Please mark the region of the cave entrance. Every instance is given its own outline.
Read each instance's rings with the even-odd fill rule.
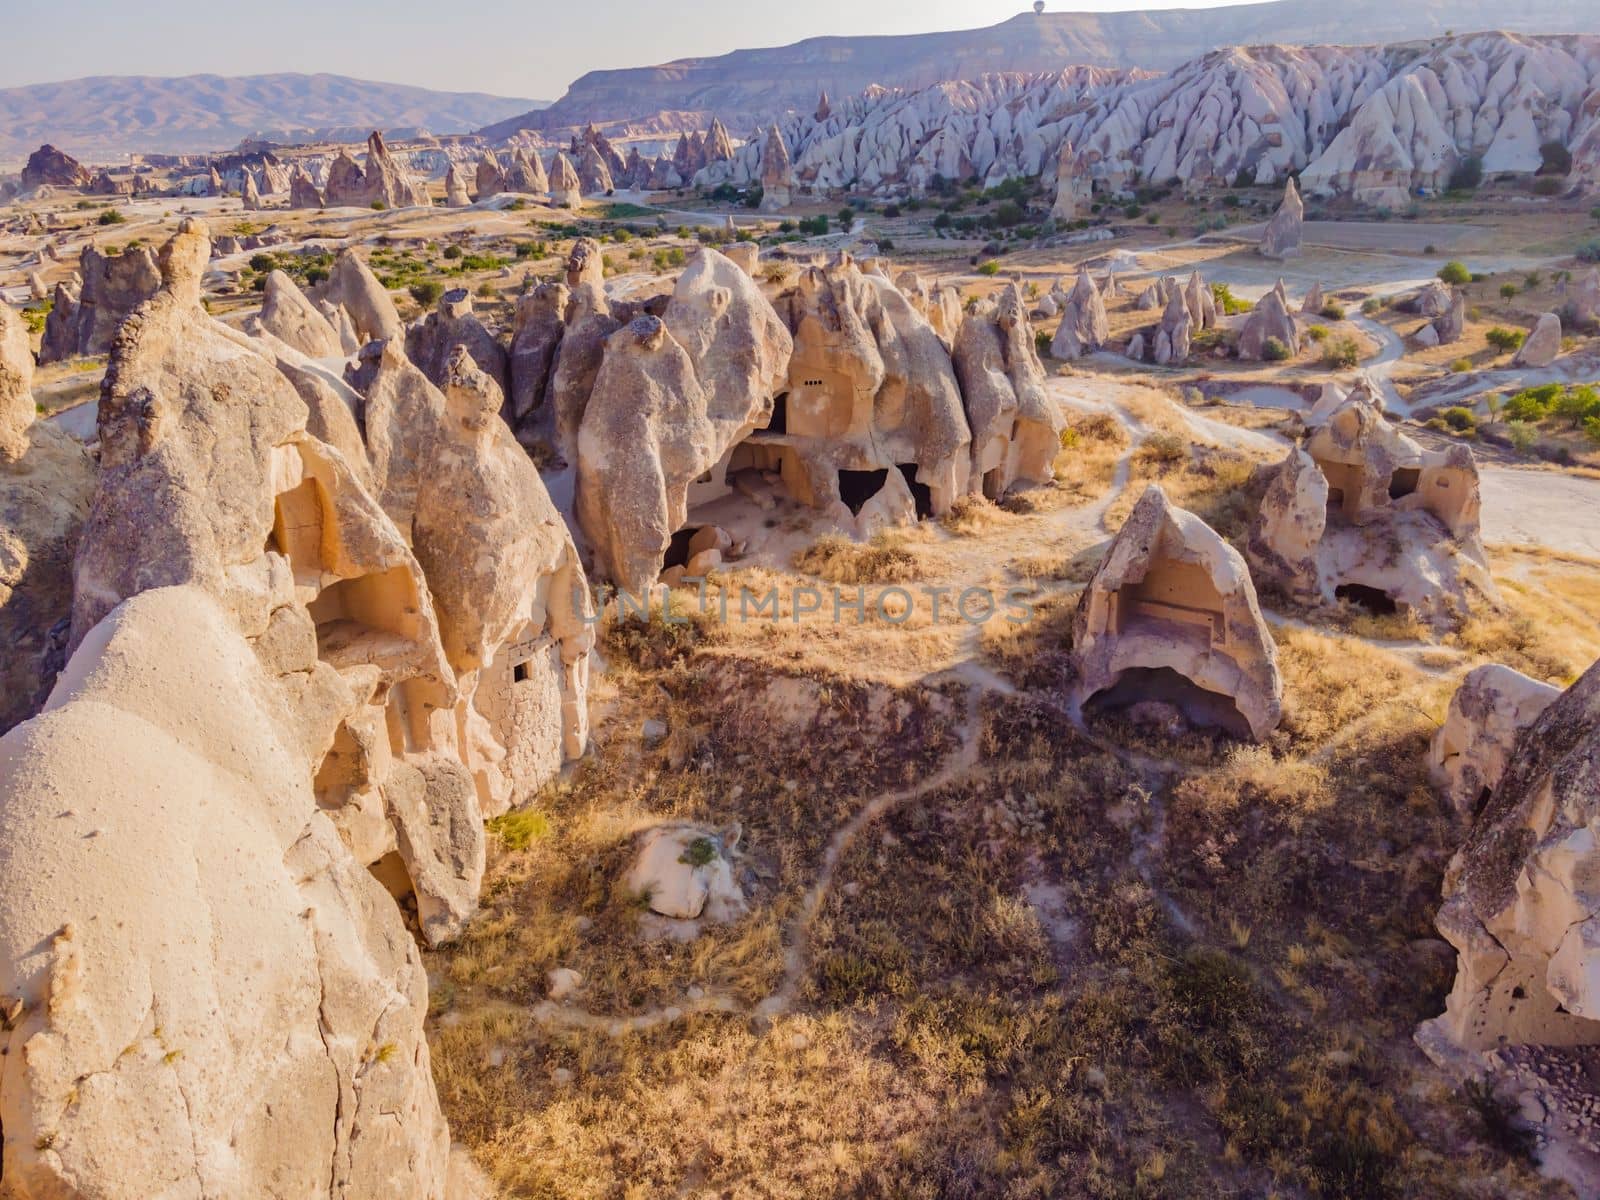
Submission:
[[[1157,704],[1176,710],[1191,728],[1218,730],[1235,739],[1250,740],[1252,736],[1250,726],[1231,697],[1202,688],[1187,677],[1168,667],[1152,668],[1129,668],[1120,673],[1110,686],[1094,694],[1084,705],[1087,712],[1125,712],[1141,704]]]
[[[897,464],[913,498],[916,514],[919,519],[929,518],[933,517],[932,491],[928,485],[918,482],[916,478],[918,469],[917,464]]]
[[[887,469],[871,471],[840,470],[838,474],[838,486],[840,498],[854,515],[859,515],[864,505],[881,491],[888,477]]]
[[[1361,608],[1374,615],[1383,616],[1394,615],[1400,611],[1400,605],[1386,592],[1381,589],[1366,585],[1350,583],[1338,585],[1335,589],[1335,597]]]
[[[686,527],[673,534],[663,560],[662,571],[675,567],[687,567],[690,556],[689,545],[701,527]]]
[[[788,419],[787,409],[788,393],[784,392],[777,395],[774,400],[772,417],[765,428],[765,432],[776,434],[786,434]]]
[[[1396,468],[1391,477],[1388,493],[1391,500],[1396,500],[1416,492],[1419,485],[1421,472],[1419,468]]]

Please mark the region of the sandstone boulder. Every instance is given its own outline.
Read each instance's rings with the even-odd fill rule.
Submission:
[[[629,893],[642,898],[653,913],[676,920],[696,920],[702,917],[717,924],[736,920],[746,912],[746,902],[733,874],[731,856],[737,843],[737,832],[730,836],[689,823],[654,827],[640,836],[637,852],[624,882]]]
[[[474,314],[471,294],[464,288],[455,288],[444,293],[434,311],[406,329],[405,346],[407,354],[435,386],[443,387],[451,357],[458,348],[463,349],[503,397],[509,387],[506,350]]]
[[[1045,391],[1045,377],[1019,288],[1014,283],[1001,292],[996,302],[965,316],[956,338],[952,362],[962,394],[972,439],[972,487],[993,499],[1001,497],[1017,482],[1047,483],[1054,478],[1053,466],[1064,421]]]
[[[1238,738],[1261,740],[1277,726],[1281,713],[1282,689],[1275,644],[1260,611],[1250,574],[1242,557],[1198,517],[1170,505],[1159,485],[1151,484],[1113,540],[1078,604],[1072,627],[1073,701],[1079,705],[1125,708],[1153,701],[1176,708],[1191,725],[1217,727]]]
[[[1559,356],[1562,346],[1562,329],[1560,317],[1553,313],[1545,313],[1539,317],[1535,327],[1513,357],[1512,366],[1517,367],[1541,368],[1548,366]]]
[[[280,270],[273,270],[268,276],[264,292],[263,305],[258,320],[259,327],[288,346],[311,358],[339,357],[344,353],[339,332],[299,288],[290,276]]]
[[[1455,292],[1444,312],[1433,321],[1430,327],[1434,336],[1434,344],[1439,345],[1453,344],[1464,336],[1466,320],[1466,293]]]
[[[1350,602],[1380,613],[1410,611],[1434,626],[1455,626],[1481,604],[1499,604],[1479,532],[1481,502],[1476,464],[1469,448],[1459,444],[1429,452],[1391,426],[1378,407],[1353,394],[1341,402],[1269,475],[1265,498],[1248,536],[1246,552],[1261,584],[1270,583],[1303,603]]]
[[[459,209],[469,207],[472,202],[464,179],[453,162],[447,168],[445,183],[445,198],[447,207]]]
[[[1261,361],[1267,358],[1269,342],[1275,342],[1282,346],[1290,356],[1300,353],[1299,329],[1279,290],[1275,289],[1266,294],[1247,317],[1240,331],[1237,346],[1239,358],[1249,361]]]
[[[582,196],[582,186],[578,175],[569,159],[562,153],[558,152],[549,174],[549,192],[551,206],[561,208],[575,208],[581,206]]]
[[[262,198],[253,173],[245,169],[242,191],[244,211],[260,211],[264,206]]]
[[[1176,281],[1169,278],[1162,281],[1162,286],[1169,294],[1160,324],[1155,335],[1153,349],[1154,361],[1159,365],[1183,364],[1189,356],[1194,325],[1183,290],[1177,286]]]
[[[777,212],[786,209],[792,204],[794,183],[793,166],[788,148],[776,124],[767,129],[762,146],[760,180],[762,190],[762,212]]]
[[[1446,873],[1436,927],[1458,952],[1456,979],[1443,1015],[1423,1025],[1416,1039],[1436,1058],[1518,1044],[1560,1046],[1600,1044],[1599,931],[1593,914],[1600,909],[1593,830],[1600,789],[1600,667],[1597,663],[1517,736],[1500,779]]]
[[[0,738],[0,804],[8,816],[0,844],[0,989],[18,1008],[0,1036],[7,1068],[0,1080],[6,1190],[18,1197],[212,1195],[445,1197],[449,1135],[435,1095],[425,1034],[426,978],[416,945],[382,886],[349,852],[312,791],[315,757],[295,713],[304,698],[264,670],[261,659],[208,591],[192,586],[147,590],[114,608],[75,652],[44,713]]]
[[[1263,256],[1276,259],[1298,257],[1301,251],[1304,216],[1304,206],[1293,177],[1291,176],[1285,181],[1284,195],[1280,206],[1265,228],[1258,250]]]
[[[1070,361],[1104,346],[1109,337],[1109,324],[1102,297],[1086,271],[1081,271],[1062,311],[1062,317],[1051,343],[1051,355],[1056,358]]]
[[[1471,671],[1453,696],[1445,721],[1432,738],[1428,758],[1431,778],[1457,812],[1471,819],[1498,785],[1519,735],[1560,695],[1560,690],[1500,664],[1489,664]]]
[[[328,303],[341,307],[350,317],[354,329],[361,341],[380,340],[403,337],[405,327],[390,295],[352,247],[341,252],[335,261],[325,288],[324,298]]]
[[[147,246],[129,248],[118,254],[104,254],[91,245],[81,251],[79,272],[82,286],[76,295],[64,285],[57,285],[56,304],[48,318],[40,352],[41,365],[78,356],[108,353],[119,325],[135,309],[155,295],[162,279],[153,253]]]
[[[95,483],[94,462],[77,442],[50,423],[35,421],[35,406],[30,388],[33,364],[25,325],[8,306],[0,305],[0,646],[0,733],[33,715],[43,703],[65,656],[71,605],[72,563],[81,524],[87,515]]]

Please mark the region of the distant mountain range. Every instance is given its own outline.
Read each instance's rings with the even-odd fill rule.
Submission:
[[[20,159],[46,141],[84,160],[112,162],[130,152],[173,153],[228,149],[247,136],[283,141],[329,136],[363,138],[374,127],[400,137],[419,128],[435,133],[463,133],[540,106],[541,102],[476,93],[439,92],[416,86],[362,80],[336,75],[289,73],[233,77],[198,75],[170,78],[143,76],[101,76],[0,90],[0,160]]]
[[[482,132],[498,139],[525,128],[555,131],[592,122],[670,129],[699,127],[716,114],[738,135],[787,111],[811,112],[822,89],[836,99],[854,95],[871,86],[919,87],[946,80],[975,79],[987,73],[1055,71],[1073,64],[1166,71],[1207,52],[1224,46],[1392,43],[1485,30],[1525,33],[1600,33],[1600,2],[1583,0],[1423,0],[1278,0],[1205,10],[1179,9],[1094,13],[1030,11],[988,29],[899,36],[813,38],[780,48],[742,50],[715,57],[684,59],[656,66],[588,72],[557,103],[490,126]]]

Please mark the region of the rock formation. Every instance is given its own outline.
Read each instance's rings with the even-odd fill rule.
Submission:
[[[565,325],[556,361],[547,387],[547,403],[551,406],[557,452],[569,462],[576,462],[578,433],[609,337],[622,326],[622,320],[614,316],[603,286],[603,266],[599,244],[592,238],[576,239],[567,264],[567,286],[570,296],[564,316]]]
[[[317,664],[311,635],[247,640],[226,607],[202,585],[146,589],[117,606],[83,639],[44,713],[0,738],[0,799],[8,818],[0,846],[0,990],[19,1006],[0,1039],[10,1065],[0,1089],[6,1189],[18,1196],[214,1194],[268,1196],[445,1195],[450,1138],[434,1092],[425,1037],[426,979],[416,946],[382,886],[347,850],[312,789],[321,738],[334,736],[323,716],[338,674]],[[306,671],[283,673],[293,649]]]
[[[791,498],[828,512],[840,527],[864,537],[886,524],[909,523],[918,516],[941,515],[968,489],[971,466],[971,437],[952,363],[939,335],[892,282],[878,274],[862,272],[850,255],[841,253],[826,264],[803,269],[794,288],[779,298],[778,306],[795,338],[788,390],[769,432],[752,436],[749,460],[736,454],[734,466],[776,471]]]
[[[465,181],[452,162],[447,169],[445,181],[445,194],[446,206],[452,208],[466,208],[472,203]]]
[[[31,386],[33,360],[25,327],[10,307],[0,304],[0,644],[7,648],[0,658],[0,733],[32,715],[41,707],[64,660],[71,603],[72,563],[81,524],[86,517],[95,482],[94,462],[76,441],[50,423],[37,421]]]
[[[1217,727],[1238,738],[1261,740],[1279,724],[1282,691],[1275,644],[1260,611],[1250,574],[1242,557],[1198,517],[1170,505],[1159,485],[1150,485],[1110,545],[1081,597],[1072,625],[1073,702],[1128,710],[1138,720],[1144,705],[1176,710],[1191,725]]]
[[[299,209],[303,208],[320,209],[324,206],[325,199],[321,191],[299,163],[295,163],[291,171],[289,186],[290,197],[289,202],[291,208]]]
[[[1446,873],[1437,929],[1458,951],[1456,978],[1444,1014],[1421,1027],[1416,1040],[1438,1060],[1508,1045],[1570,1046],[1600,1044],[1600,997],[1597,993],[1596,858],[1592,832],[1600,790],[1600,666],[1595,665],[1517,737],[1503,773]]]
[[[365,168],[358,166],[352,158],[342,150],[329,169],[325,192],[327,205],[368,207],[376,205],[390,209],[428,205],[429,201],[425,190],[411,179],[410,175],[390,153],[378,131],[374,131],[368,136]]]
[[[1060,225],[1076,220],[1088,210],[1092,193],[1092,183],[1088,165],[1078,153],[1071,141],[1064,141],[1057,154],[1056,189],[1050,216]]]
[[[82,290],[75,295],[65,284],[58,284],[53,307],[46,324],[39,357],[41,365],[78,356],[108,353],[118,327],[129,314],[156,293],[161,279],[153,253],[146,247],[132,247],[118,254],[104,254],[90,244],[81,251],[79,271]]]
[[[1276,259],[1282,259],[1300,256],[1304,217],[1304,206],[1292,176],[1286,179],[1283,199],[1279,208],[1266,226],[1258,250],[1264,256]]]
[[[545,195],[551,191],[551,183],[538,154],[519,147],[512,151],[510,166],[505,173],[502,190],[539,196]]]
[[[1154,361],[1159,365],[1181,364],[1187,360],[1195,327],[1182,289],[1177,286],[1176,281],[1169,278],[1162,281],[1162,287],[1170,293],[1158,328],[1154,338],[1153,351]]]
[[[273,270],[268,275],[264,291],[262,308],[257,322],[259,329],[310,358],[341,357],[344,353],[339,332],[299,288],[290,276],[280,270]]]
[[[605,196],[614,191],[615,184],[609,164],[593,138],[586,138],[581,147],[577,161],[577,169],[581,192],[586,195]]]
[[[90,184],[92,175],[79,161],[49,144],[44,144],[30,154],[20,174],[20,184],[23,191],[30,191],[41,186],[68,188],[83,188]]]
[[[475,173],[475,189],[476,199],[481,202],[498,194],[506,189],[505,173],[494,151],[486,149],[478,162]]]
[[[403,528],[409,528],[436,607],[443,647],[461,690],[457,710],[464,733],[464,760],[477,784],[479,820],[525,800],[557,772],[565,759],[580,757],[587,742],[587,663],[593,639],[586,580],[570,536],[532,463],[499,418],[501,388],[477,368],[463,343],[451,347],[440,388],[435,388],[392,343],[385,343],[364,383],[367,444],[372,455],[374,482],[384,509]]]
[[[553,406],[547,404],[551,374],[565,333],[565,317],[571,292],[564,282],[552,281],[539,284],[518,299],[508,360],[509,387],[504,417],[522,445],[530,447],[542,439],[553,445],[554,437]]]
[[[264,206],[260,192],[257,186],[254,174],[245,170],[242,192],[244,211],[260,211]]]
[[[582,191],[580,179],[571,162],[564,154],[558,152],[550,170],[550,202],[553,207],[566,208],[573,208],[581,205]]]
[[[1014,283],[1001,292],[995,302],[966,315],[957,334],[952,358],[972,438],[972,487],[997,500],[1019,481],[1047,483],[1054,478],[1053,462],[1060,448],[1060,435],[1065,422],[1045,391],[1045,379],[1020,291]]]
[[[1562,346],[1562,329],[1560,317],[1554,313],[1545,313],[1539,317],[1534,329],[1527,337],[1512,359],[1512,367],[1540,368],[1548,366],[1559,356]]]
[[[1451,296],[1448,306],[1430,325],[1423,328],[1431,330],[1433,345],[1448,345],[1459,341],[1464,336],[1466,320],[1466,298],[1464,292],[1454,292]]]
[[[351,247],[339,253],[325,287],[323,299],[347,312],[358,337],[363,341],[395,338],[404,336],[404,325],[388,292]]]
[[[579,521],[608,579],[637,595],[652,585],[663,568],[675,534],[685,527],[693,487],[705,498],[727,491],[731,462],[753,433],[772,422],[775,397],[786,382],[793,345],[788,331],[756,285],[739,267],[713,250],[704,249],[679,279],[662,319],[641,316],[609,338],[582,417],[577,442],[577,509]]]
[[[188,219],[160,253],[161,289],[117,331],[99,406],[100,478],[75,554],[69,661],[44,713],[0,739],[0,949],[0,990],[19,1004],[7,1010],[0,1106],[7,1134],[3,1177],[18,1195],[159,1194],[195,1187],[215,1195],[446,1196],[449,1147],[421,1034],[427,988],[416,948],[385,888],[415,898],[418,924],[430,942],[454,936],[472,913],[483,868],[483,817],[535,788],[583,744],[588,632],[583,582],[572,545],[531,464],[495,416],[499,394],[458,349],[441,395],[388,339],[365,383],[365,449],[338,395],[313,418],[293,373],[304,359],[280,341],[256,341],[208,317],[199,289],[211,248],[204,227]],[[366,490],[367,469],[309,431],[314,421],[353,455],[372,454],[370,475],[398,522]],[[21,372],[0,373],[8,402]]]
[[[761,154],[760,181],[762,189],[762,211],[777,212],[788,208],[793,202],[794,175],[789,150],[777,126],[773,125],[767,130]]]
[[[1569,302],[1570,308],[1569,322],[1573,328],[1592,330],[1600,320],[1600,267],[1591,270],[1577,283]]]
[[[885,196],[926,191],[934,179],[978,179],[989,189],[1011,178],[1060,177],[1064,144],[1074,147],[1076,187],[1112,196],[1130,190],[1131,181],[1181,179],[1187,187],[1226,186],[1241,175],[1259,185],[1280,183],[1300,169],[1300,190],[1400,208],[1415,189],[1443,187],[1460,158],[1479,154],[1487,171],[1534,172],[1540,165],[1539,145],[1554,140],[1572,148],[1575,179],[1600,180],[1600,110],[1586,104],[1600,74],[1592,37],[1526,37],[1489,32],[1397,46],[1237,46],[1208,52],[1163,75],[1081,66],[1035,74],[978,72],[912,87],[876,87],[832,106],[826,119],[795,103],[778,127],[793,160],[793,185],[817,193],[859,189]],[[760,182],[765,139],[759,136],[693,179],[699,187]]]
[[[443,388],[450,371],[449,363],[456,349],[463,349],[475,364],[489,379],[502,400],[509,387],[506,352],[497,339],[474,314],[471,295],[464,287],[445,292],[435,310],[406,330],[405,346],[408,356],[436,387]]]
[[[610,338],[580,427],[578,440],[577,515],[603,575],[632,596],[646,595],[661,572],[672,534],[686,522],[688,483],[712,468],[718,456],[706,401],[689,357],[658,318],[641,315]]]
[[[1265,294],[1246,318],[1240,330],[1237,346],[1238,357],[1248,361],[1261,361],[1268,358],[1268,341],[1277,341],[1291,356],[1300,353],[1300,336],[1297,324],[1285,301],[1281,288],[1275,288]]]
[[[1428,758],[1431,778],[1455,810],[1464,817],[1473,818],[1500,781],[1518,736],[1561,694],[1559,689],[1499,664],[1489,664],[1471,671],[1453,696],[1445,721],[1432,738]]]
[[[1101,295],[1086,270],[1079,273],[1077,280],[1062,309],[1062,317],[1051,344],[1051,357],[1069,361],[1101,348],[1109,338],[1109,323]]]
[[[1269,474],[1267,491],[1247,539],[1246,554],[1256,575],[1302,603],[1332,603],[1342,598],[1379,612],[1412,611],[1432,625],[1455,625],[1482,602],[1499,603],[1479,534],[1480,499],[1477,467],[1469,447],[1456,443],[1441,451],[1426,451],[1389,424],[1378,408],[1352,396],[1343,403]]]
[[[738,835],[729,836],[692,824],[673,824],[654,827],[640,836],[638,849],[623,884],[630,895],[645,898],[652,913],[678,920],[690,921],[702,918],[719,923],[733,921],[744,915],[748,908],[733,873],[731,858]]]

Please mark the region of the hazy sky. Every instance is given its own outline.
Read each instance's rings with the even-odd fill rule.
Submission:
[[[816,35],[909,33],[981,27],[999,22],[1031,6],[1031,0],[683,0],[431,0],[203,0],[0,0],[0,29],[7,31],[0,59],[0,87],[104,74],[250,74],[286,71],[335,73],[447,90],[478,91],[538,99],[556,99],[570,82],[589,69],[638,66],[749,47],[780,45]],[[1130,0],[1051,0],[1050,9],[1106,11],[1150,7],[1208,8],[1239,0],[1159,0],[1153,5]]]

